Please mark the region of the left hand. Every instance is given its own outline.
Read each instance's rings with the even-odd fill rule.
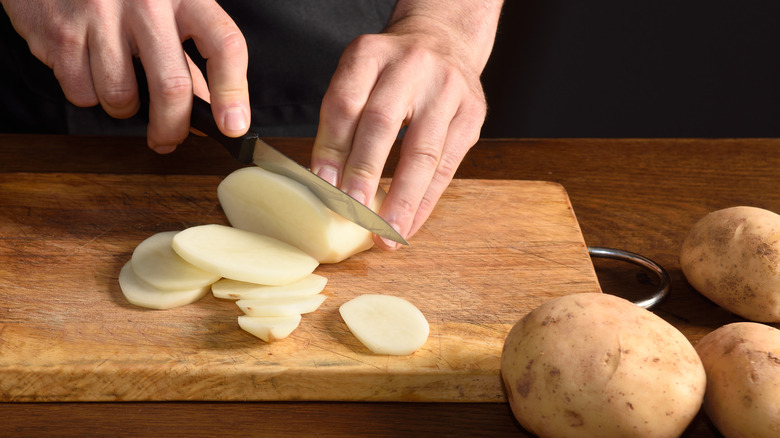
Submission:
[[[385,34],[359,36],[345,51],[323,100],[320,121],[312,155],[311,170],[365,204],[370,205],[377,188],[386,160],[402,126],[408,127],[401,145],[401,156],[388,193],[379,214],[407,239],[420,229],[431,213],[465,155],[478,139],[486,113],[486,103],[480,80],[480,75],[491,49],[495,28],[488,30],[490,37],[487,49],[440,23],[416,17],[397,21]],[[395,249],[399,244],[376,237],[374,242],[383,249]]]

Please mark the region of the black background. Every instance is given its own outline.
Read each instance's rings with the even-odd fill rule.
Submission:
[[[481,136],[527,138],[562,137],[780,137],[780,56],[780,0],[506,0],[494,51],[482,78],[490,109]],[[0,36],[6,44],[0,44],[0,101],[0,132],[65,132],[63,108],[51,96],[63,99],[57,83],[46,66],[31,58],[23,41],[6,24]],[[30,64],[23,77],[13,76],[11,65]],[[314,113],[310,131],[317,127]]]
[[[736,1],[642,0],[506,0],[493,55],[482,77],[490,108],[482,137],[776,137],[780,132],[780,56],[780,2],[759,0]]]

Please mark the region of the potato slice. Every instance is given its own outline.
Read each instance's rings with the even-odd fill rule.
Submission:
[[[242,329],[259,338],[267,342],[271,342],[285,338],[291,334],[299,325],[302,318],[301,315],[261,317],[243,315],[238,317],[238,324]]]
[[[139,278],[156,288],[164,290],[189,290],[206,287],[219,280],[220,276],[201,269],[191,264],[179,256],[173,249],[171,245],[174,237],[179,231],[169,231],[155,234],[142,241],[135,249],[131,257],[132,269]]]
[[[286,177],[270,172],[258,167],[246,167],[231,173],[218,185],[218,198],[227,217],[233,227],[267,235],[288,243],[311,255],[321,263],[336,263],[373,246],[372,233],[338,215],[326,207],[311,191],[301,184]],[[379,209],[386,193],[379,188],[372,204],[374,210]]]
[[[327,296],[320,294],[311,295],[288,297],[281,297],[258,299],[243,299],[236,302],[239,308],[248,316],[260,316],[264,317],[275,316],[287,316],[314,312],[325,300]]]
[[[280,297],[286,297],[318,294],[322,291],[327,283],[327,278],[316,274],[311,274],[299,280],[286,285],[278,286],[270,286],[244,282],[228,279],[223,279],[217,282],[212,285],[212,292],[215,297],[226,299],[250,299]]]
[[[190,304],[199,300],[207,294],[209,290],[209,285],[197,288],[181,290],[161,290],[145,282],[138,277],[133,270],[131,262],[128,261],[120,271],[118,279],[121,291],[129,302],[138,306],[154,309],[168,309],[185,305]]]
[[[371,294],[365,294],[357,297],[343,304],[339,310],[343,319],[354,336],[370,350],[376,354],[399,355],[408,355],[420,348],[427,340],[429,333],[429,325],[425,317],[419,309],[407,300],[395,296]]]
[[[173,238],[172,247],[186,261],[205,270],[229,279],[268,285],[282,285],[291,283],[311,274],[318,265],[317,260],[295,247],[270,237],[222,225],[213,224],[192,227],[180,232]]]

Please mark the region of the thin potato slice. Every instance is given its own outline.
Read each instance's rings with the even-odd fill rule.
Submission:
[[[287,297],[307,295],[315,295],[321,292],[327,283],[327,278],[316,274],[311,274],[299,280],[286,285],[278,286],[270,286],[244,282],[228,279],[223,279],[217,282],[212,285],[212,292],[215,297],[226,299],[253,299],[279,297]]]
[[[305,186],[287,177],[270,172],[258,167],[245,167],[230,174],[218,185],[218,195],[221,206],[232,226],[272,237],[288,243],[311,255],[321,263],[337,263],[355,254],[373,247],[372,233],[351,222],[329,209]],[[371,206],[376,212],[384,199],[386,193],[380,188],[377,193]]]
[[[238,300],[236,303],[241,310],[248,316],[287,316],[314,312],[325,300],[326,296],[321,294],[313,295],[288,297],[245,300]]]
[[[188,228],[174,236],[172,244],[174,251],[190,263],[205,270],[229,279],[268,285],[282,285],[291,283],[311,274],[318,265],[317,260],[295,247],[270,237],[222,225],[212,224]]]
[[[132,269],[138,277],[156,288],[164,290],[189,290],[206,287],[219,280],[220,276],[201,269],[193,265],[182,258],[174,251],[171,245],[174,237],[179,231],[169,231],[155,234],[142,241],[135,249],[131,258]]]
[[[143,307],[154,309],[168,309],[186,305],[198,301],[208,293],[209,289],[208,285],[203,287],[178,291],[158,289],[140,279],[133,270],[129,260],[120,271],[118,279],[121,290],[128,301],[132,304]]]
[[[301,315],[280,316],[270,317],[259,317],[244,315],[238,317],[238,323],[241,328],[251,334],[267,342],[271,342],[285,338],[291,334],[299,325],[302,318]]]
[[[349,329],[358,340],[374,353],[390,355],[408,355],[419,349],[427,340],[429,333],[429,325],[425,317],[419,309],[411,303],[403,298],[387,295],[366,294],[357,297],[343,304],[339,310],[341,315]]]

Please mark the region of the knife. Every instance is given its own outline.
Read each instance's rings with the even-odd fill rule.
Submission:
[[[250,131],[241,137],[231,138],[221,133],[214,120],[210,104],[194,95],[191,126],[222,144],[237,161],[246,164],[252,163],[268,171],[285,176],[304,185],[329,208],[350,221],[375,234],[401,244],[410,245],[403,237],[380,216],[366,206],[285,155],[259,138],[257,133]]]

